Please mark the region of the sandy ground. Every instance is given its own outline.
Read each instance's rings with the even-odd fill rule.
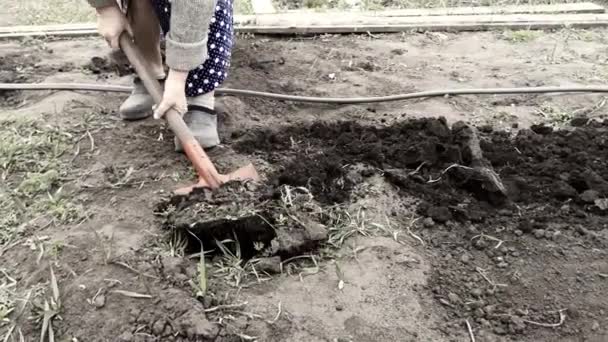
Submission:
[[[222,98],[221,134],[226,146],[210,154],[220,169],[227,170],[247,160],[253,161],[274,191],[307,184],[316,200],[302,196],[308,215],[321,225],[335,245],[323,243],[283,259],[283,267],[277,275],[277,262],[265,268],[259,264],[262,253],[248,262],[217,252],[207,258],[207,295],[196,299],[197,257],[189,257],[166,229],[166,218],[156,210],[172,189],[192,179],[185,157],[173,152],[172,135],[159,121],[121,122],[115,112],[124,95],[76,92],[2,93],[2,126],[11,128],[25,118],[36,121],[33,137],[50,125],[70,134],[70,149],[58,158],[62,174],[47,190],[54,193],[60,185],[66,202],[76,207],[74,220],[45,215],[24,216],[17,233],[6,240],[0,256],[8,291],[21,300],[11,302],[15,309],[0,329],[16,341],[20,330],[27,340],[38,340],[42,322],[27,318],[41,313],[35,306],[53,297],[51,267],[57,279],[60,301],[52,321],[58,340],[100,341],[469,341],[468,322],[477,341],[606,341],[606,323],[606,221],[604,213],[581,202],[576,188],[557,200],[541,191],[516,200],[516,207],[494,208],[446,180],[437,187],[392,182],[381,172],[346,174],[325,183],[302,179],[303,184],[276,181],[293,161],[326,154],[342,145],[332,137],[315,136],[316,126],[302,131],[295,128],[315,123],[343,120],[379,130],[352,128],[365,142],[385,128],[398,138],[398,125],[411,119],[445,117],[447,121],[403,128],[404,153],[418,143],[452,138],[446,125],[462,120],[484,127],[484,150],[502,175],[515,174],[534,184],[546,184],[532,173],[507,170],[496,154],[519,158],[501,150],[512,143],[489,131],[504,132],[508,136],[541,121],[558,128],[570,127],[571,120],[602,119],[606,114],[603,95],[472,96],[344,107],[277,102],[256,98]],[[606,84],[606,31],[565,31],[550,33],[425,34],[336,36],[282,40],[259,37],[238,39],[229,87],[318,96],[367,96],[443,88],[600,85]],[[97,38],[63,41],[0,42],[0,82],[87,82],[129,84],[129,76],[118,76],[114,64],[91,63],[92,57],[106,58],[107,49]],[[563,141],[550,135],[517,146],[531,169],[543,153],[561,159],[556,149]],[[27,171],[4,171],[3,195],[20,188]],[[348,159],[350,149],[338,157],[339,169],[349,170],[353,163],[379,170],[371,157]],[[458,218],[456,202],[484,213],[484,218]],[[566,204],[585,213],[552,219]],[[416,174],[410,163],[392,163],[387,151],[384,172],[392,165]],[[442,169],[433,166],[421,173],[437,179]],[[348,198],[331,204],[331,194],[344,192]],[[342,219],[329,219],[318,212],[342,213]],[[327,166],[321,162],[300,167],[304,171]],[[534,231],[522,228],[523,218],[530,218]],[[34,204],[41,197],[34,191],[27,200]],[[548,146],[548,152],[526,150],[536,146]],[[595,172],[601,176],[604,164],[597,160]],[[603,137],[602,127],[586,135]],[[449,196],[435,203],[435,194]],[[361,146],[353,136],[349,146]],[[564,163],[565,172],[577,163]],[[438,209],[421,210],[424,203]],[[566,240],[553,238],[557,230]],[[574,149],[567,157],[585,152]],[[356,186],[345,190],[350,179]],[[580,158],[592,165],[591,157]]]

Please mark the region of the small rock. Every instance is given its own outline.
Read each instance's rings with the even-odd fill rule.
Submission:
[[[594,190],[586,190],[580,195],[580,199],[584,202],[590,204],[594,203],[599,197],[599,192],[598,192]]]
[[[533,231],[534,236],[538,239],[541,239],[545,237],[545,230],[541,229],[537,229]]]
[[[482,308],[485,304],[486,303],[482,300],[475,300],[477,301],[472,301],[467,303],[470,308],[475,309]]]
[[[162,258],[163,269],[166,275],[177,275],[175,274],[183,273],[184,269],[183,264],[183,259],[178,257],[174,257],[166,256]]]
[[[554,189],[552,193],[556,198],[564,200],[567,199],[575,197],[577,195],[577,191],[572,186],[567,183],[563,181],[559,181],[554,185]]]
[[[485,240],[479,239],[477,239],[474,243],[474,247],[479,250],[483,250],[487,248],[489,244]]]
[[[171,336],[173,332],[170,324],[166,324],[164,329],[162,333],[162,337],[166,337]]]
[[[475,289],[471,290],[471,295],[473,295],[473,296],[478,298],[482,296],[483,292],[482,290],[478,288],[473,288]]]
[[[478,128],[479,131],[485,133],[492,133],[493,131],[493,127],[491,125],[487,124],[486,124],[479,127]]]
[[[352,339],[343,337],[340,337],[336,339],[336,342],[353,342]]]
[[[515,333],[521,333],[525,330],[526,326],[525,322],[519,317],[515,316],[511,316],[511,323],[510,323],[512,328]]]
[[[570,120],[570,125],[574,127],[579,127],[587,125],[590,120],[588,117],[580,116],[581,117],[576,117]]]
[[[451,307],[452,306],[449,301],[443,298],[440,298],[439,301],[442,305]]]
[[[336,311],[343,311],[343,309],[344,309],[342,305],[339,304],[335,306]]]
[[[281,273],[281,259],[278,255],[274,257],[270,257],[264,258],[259,259],[259,261],[256,265],[257,268],[262,271],[271,274],[276,274]]]
[[[453,293],[449,293],[448,296],[449,302],[453,304],[456,304],[460,302],[460,298],[457,294]]]
[[[503,269],[508,267],[508,263],[504,262],[502,262],[498,264],[497,267],[499,268],[503,268]]]
[[[93,305],[97,308],[101,308],[105,306],[106,300],[106,296],[103,294],[98,294],[93,300]]]
[[[531,221],[527,220],[524,220],[520,222],[518,226],[518,229],[525,233],[531,233],[533,230],[533,224]]]
[[[493,329],[493,330],[495,334],[500,335],[504,335],[508,332],[503,328],[505,327],[499,326],[498,326]]]
[[[219,329],[217,325],[207,320],[203,312],[189,311],[184,314],[176,320],[181,333],[191,338],[201,338],[212,339],[216,337]]]
[[[538,125],[532,125],[530,128],[532,131],[538,134],[544,135],[549,134],[553,132],[553,127],[546,125],[540,124],[536,124]]]
[[[465,264],[469,263],[470,259],[470,256],[466,253],[461,256],[461,262]]]
[[[435,224],[434,220],[430,217],[428,217],[423,220],[423,226],[426,228],[432,228]]]
[[[427,214],[430,217],[436,222],[441,223],[445,223],[451,220],[452,219],[452,215],[449,209],[449,208],[443,206],[440,206],[436,207],[432,207],[428,209]]]
[[[545,230],[545,238],[550,239],[553,237],[554,232],[552,231],[547,230],[546,232]]]
[[[598,321],[594,321],[592,324],[591,329],[593,331],[597,331],[600,327],[600,325]]]
[[[485,307],[483,309],[487,316],[490,317],[493,315],[496,309],[496,306],[494,305],[489,305]]]
[[[588,231],[583,227],[579,225],[579,226],[576,227],[576,231],[581,235],[587,235],[588,233]]]
[[[482,319],[481,318],[480,323],[483,327],[490,327],[491,325],[491,324],[488,320],[484,319]]]
[[[126,331],[119,335],[118,340],[121,342],[131,342],[133,339],[133,335],[131,332],[127,331]]]
[[[162,336],[162,335],[164,331],[166,322],[162,319],[160,319],[153,324],[152,329],[153,334],[157,336]]]
[[[519,237],[523,235],[523,231],[522,231],[518,229],[514,231],[514,234]]]

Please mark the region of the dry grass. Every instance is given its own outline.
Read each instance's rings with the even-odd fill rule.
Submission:
[[[0,137],[0,211],[7,214],[0,216],[0,247],[24,232],[29,225],[35,225],[42,221],[48,224],[72,222],[80,217],[81,209],[73,204],[62,190],[63,185],[68,168],[68,164],[63,157],[72,146],[73,136],[56,127],[45,125],[39,121],[0,121],[0,129],[3,133]]]

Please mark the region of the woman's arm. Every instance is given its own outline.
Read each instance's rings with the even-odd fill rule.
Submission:
[[[170,27],[170,31],[166,38],[166,63],[172,69],[184,71],[188,71],[192,70],[203,63],[208,57],[207,45],[209,26],[215,10],[215,0],[173,0]]]

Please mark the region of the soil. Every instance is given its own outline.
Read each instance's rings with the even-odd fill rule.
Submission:
[[[220,98],[222,147],[209,152],[220,171],[231,170],[249,159],[263,176],[261,184],[231,182],[216,192],[202,190],[188,197],[172,197],[170,190],[193,180],[186,158],[173,152],[171,132],[154,120],[126,123],[117,120],[116,110],[124,95],[64,92],[3,93],[2,109],[7,120],[26,115],[85,138],[74,144],[78,152],[62,157],[71,164],[62,188],[82,209],[84,219],[71,223],[23,222],[21,239],[0,252],[3,268],[23,291],[48,285],[51,265],[57,278],[61,297],[60,319],[52,321],[58,340],[99,341],[335,341],[469,341],[471,332],[477,341],[603,341],[608,338],[607,261],[608,129],[601,95],[469,97],[345,107],[274,102],[258,98]],[[328,96],[383,95],[419,89],[557,84],[605,83],[599,55],[604,53],[605,31],[574,31],[576,38],[563,43],[563,32],[547,33],[539,41],[511,44],[500,33],[363,36],[327,36],[305,39],[241,38],[234,53],[233,71],[227,86],[287,93]],[[129,78],[100,53],[103,43],[93,39],[22,44],[2,42],[0,69],[9,81],[65,81],[128,84]],[[477,127],[482,157],[506,186],[506,200],[497,202],[487,196],[491,191],[467,172],[479,166],[462,134],[464,122]],[[17,318],[26,340],[39,340],[41,325],[23,315]],[[201,243],[207,255],[206,295],[198,298],[199,255]],[[17,71],[29,66],[14,53],[37,56],[31,62],[48,71],[20,76]],[[220,251],[224,245],[236,255],[235,238],[239,243],[242,263],[230,266]],[[174,231],[185,240],[185,257],[178,252]],[[49,241],[42,253],[33,241]],[[74,66],[60,72],[61,65]]]

